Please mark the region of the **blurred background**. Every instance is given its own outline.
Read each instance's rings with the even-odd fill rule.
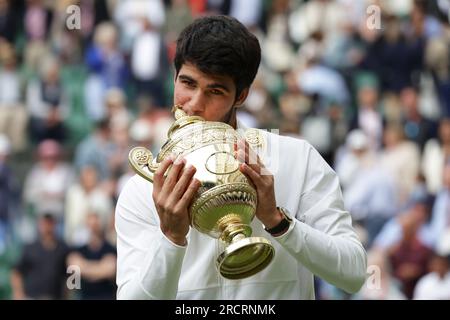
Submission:
[[[315,146],[340,177],[345,203],[353,218],[354,225],[369,255],[368,281],[356,295],[350,295],[316,278],[317,299],[450,299],[450,0],[244,0],[60,0],[0,0],[0,299],[115,299],[115,254],[114,207],[121,188],[132,174],[127,164],[127,153],[132,146],[143,145],[157,153],[172,122],[173,61],[176,39],[180,31],[195,18],[210,14],[225,14],[236,17],[259,38],[262,49],[262,64],[245,105],[237,116],[248,126],[269,129],[280,129],[280,133],[305,139]],[[80,279],[76,270],[66,268],[70,265],[79,265],[82,271]],[[69,5],[78,5],[78,22],[75,11],[68,11]]]

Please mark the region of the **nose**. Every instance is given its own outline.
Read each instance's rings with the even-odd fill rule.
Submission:
[[[205,110],[205,102],[206,102],[202,92],[198,91],[185,103],[183,105],[183,110],[190,116],[202,116]]]

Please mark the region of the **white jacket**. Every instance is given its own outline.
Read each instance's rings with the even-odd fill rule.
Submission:
[[[313,273],[332,284],[350,293],[358,291],[364,282],[366,273],[366,253],[353,229],[349,213],[345,211],[338,179],[335,173],[312,146],[305,141],[269,133],[265,133],[270,151],[278,143],[279,164],[267,154],[262,157],[267,167],[274,175],[277,206],[285,207],[296,218],[287,232],[280,237],[273,237],[264,230],[256,216],[252,223],[253,236],[267,237],[275,247],[275,256],[270,265],[256,275],[240,280],[228,280],[221,277],[215,267],[215,260],[219,253],[218,241],[191,228],[187,236],[187,247],[182,247],[174,244],[164,236],[159,227],[159,219],[152,197],[152,184],[137,175],[129,180],[120,195],[116,211],[117,250],[118,254],[117,273],[118,299],[293,299],[314,299]]]

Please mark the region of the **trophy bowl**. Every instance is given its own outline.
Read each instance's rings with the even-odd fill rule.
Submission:
[[[229,125],[224,123],[206,121],[202,118],[197,116],[187,116],[179,107],[174,107],[176,120],[168,131],[168,138],[155,159],[149,150],[144,147],[134,147],[129,154],[129,162],[134,171],[148,181],[153,182],[153,174],[164,159],[172,155],[185,157],[186,162],[195,166],[197,170],[194,177],[202,183],[189,207],[191,226],[201,232],[219,240],[225,248],[216,259],[216,266],[220,274],[226,279],[242,279],[253,275],[264,269],[272,260],[274,255],[274,248],[270,241],[262,237],[251,237],[252,231],[250,224],[254,217],[257,203],[257,196],[256,191],[239,169],[239,163],[235,156],[235,146],[241,135]]]

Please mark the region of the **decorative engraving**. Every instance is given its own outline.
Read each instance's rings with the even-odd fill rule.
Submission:
[[[214,174],[221,175],[225,175],[230,174],[234,172],[239,169],[239,164],[232,154],[227,152],[221,151],[212,154],[209,156],[205,164],[206,169],[210,172]]]

